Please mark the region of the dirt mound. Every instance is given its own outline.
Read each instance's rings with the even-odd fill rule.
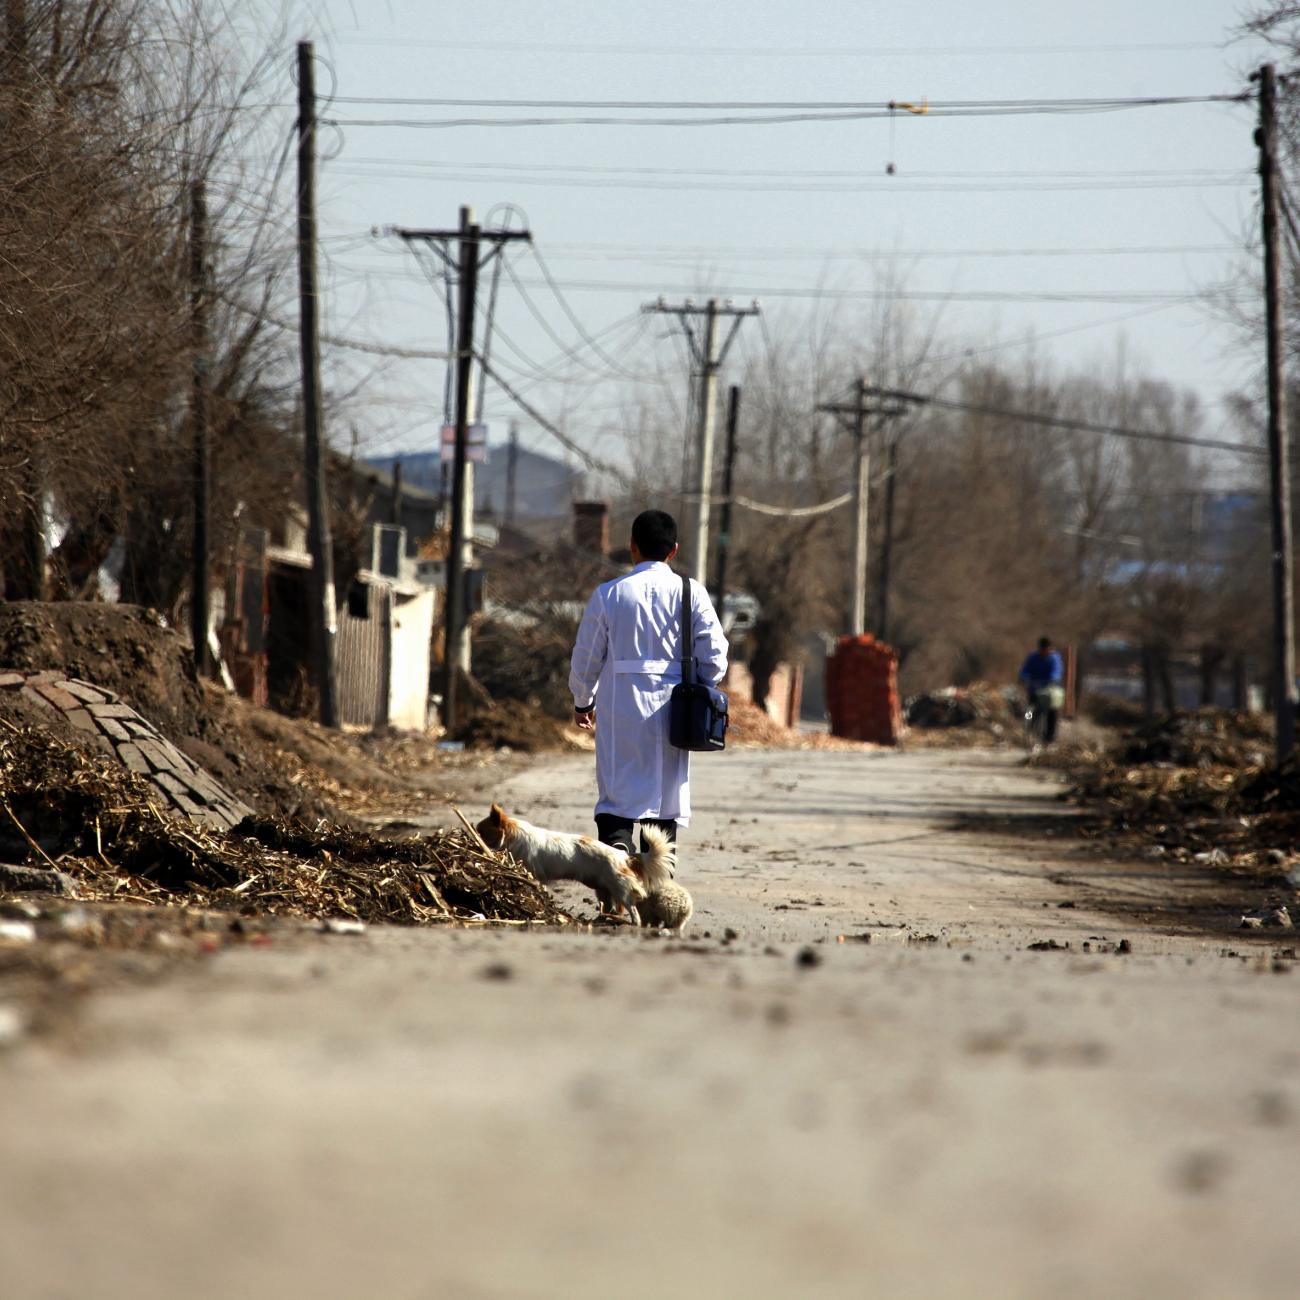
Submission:
[[[158,811],[149,786],[112,759],[38,727],[0,725],[0,804],[6,824],[0,831],[0,852],[12,861],[61,870],[73,880],[80,898],[115,902],[172,903],[252,914],[410,923],[466,919],[552,921],[563,919],[546,889],[505,855],[488,850],[468,831],[447,831],[407,840],[379,837],[325,823],[312,826],[286,819],[250,818],[230,832],[195,825]]]
[[[360,738],[258,708],[212,683],[197,679],[189,645],[151,611],[131,606],[73,602],[0,602],[0,668],[27,671],[55,669],[113,692],[155,726],[188,757],[257,810],[311,819],[369,812],[376,801],[413,804],[420,798],[422,772],[408,761],[400,772],[385,765],[383,754]],[[423,743],[421,769],[436,769],[439,759],[432,740]]]
[[[818,732],[805,732],[785,727],[752,702],[733,694],[729,698],[729,713],[728,746],[739,749],[798,749],[861,750],[868,747],[862,742],[845,739]]]
[[[1272,722],[1263,715],[1209,707],[1191,711],[1178,711],[1143,722],[1125,736],[1117,755],[1118,763],[1130,765],[1165,763],[1181,767],[1260,766],[1266,762],[1273,740]]]
[[[566,725],[536,706],[517,701],[504,703],[494,701],[476,706],[465,724],[457,729],[454,738],[470,747],[514,750],[530,753],[567,749],[572,747],[566,735]]]
[[[171,737],[201,735],[208,711],[194,669],[193,656],[187,644],[152,611],[135,606],[81,602],[0,602],[0,668],[33,672],[52,668],[111,690]]]

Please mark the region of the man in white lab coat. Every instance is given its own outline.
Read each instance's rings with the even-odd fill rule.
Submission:
[[[669,513],[648,509],[634,519],[631,534],[632,572],[599,586],[587,604],[572,654],[570,680],[578,727],[595,730],[598,790],[595,818],[600,839],[632,853],[635,823],[655,823],[675,841],[677,825],[685,826],[690,818],[688,753],[669,744],[669,695],[681,676],[682,580],[668,565],[677,552],[677,525]],[[705,587],[691,579],[692,634],[697,680],[716,686],[727,671],[727,642]]]

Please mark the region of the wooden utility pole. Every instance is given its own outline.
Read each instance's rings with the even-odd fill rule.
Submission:
[[[716,402],[717,376],[744,317],[760,314],[757,302],[746,308],[736,308],[729,301],[721,304],[715,297],[701,308],[688,300],[680,306],[669,306],[663,299],[643,307],[643,311],[678,316],[698,370],[698,402],[696,410],[695,504],[691,543],[687,557],[693,578],[706,584],[713,471],[714,410]],[[725,342],[718,347],[718,321],[724,317],[731,318],[732,324]],[[696,337],[691,323],[693,318],[702,318],[700,337]]]
[[[517,502],[517,475],[519,444],[519,431],[517,421],[512,420],[509,426],[509,439],[507,456],[506,495],[504,514],[504,523],[508,526],[513,526],[516,520]]]
[[[320,406],[320,372],[316,262],[315,173],[316,105],[314,82],[314,46],[305,40],[297,48],[299,106],[298,127],[298,240],[300,291],[300,343],[303,395],[305,489],[308,514],[308,546],[312,560],[309,617],[321,725],[338,727],[337,689],[335,671],[336,614],[329,516],[324,474],[322,421]]]
[[[1294,751],[1297,702],[1294,624],[1289,452],[1286,426],[1278,184],[1277,173],[1276,75],[1274,65],[1268,63],[1259,70],[1259,125],[1256,133],[1261,183],[1265,294],[1272,559],[1272,586],[1274,625],[1274,700],[1277,762],[1281,763]]]
[[[400,459],[395,459],[392,473],[390,522],[395,526],[401,527],[403,508],[403,465]]]
[[[209,674],[208,628],[210,604],[209,572],[210,468],[207,392],[209,363],[208,352],[206,263],[207,217],[205,187],[203,181],[195,181],[190,188],[190,293],[192,344],[192,372],[191,411],[193,454],[193,535],[191,601],[191,635],[196,673],[201,677]]]
[[[713,601],[719,620],[723,620],[726,589],[727,567],[731,542],[732,504],[739,404],[741,389],[733,384],[729,390],[726,443],[724,466],[723,500],[721,508],[720,525],[717,536],[716,571]]]
[[[469,564],[467,539],[472,537],[473,487],[472,472],[468,464],[468,428],[472,406],[473,343],[481,232],[470,207],[462,207],[460,214],[458,327],[455,402],[455,452],[452,477],[452,517],[445,606],[444,699],[444,728],[450,733],[458,726],[457,670],[469,671],[465,577]]]
[[[870,390],[865,377],[856,380],[853,404],[828,404],[819,406],[816,410],[836,415],[849,428],[854,440],[854,530],[852,583],[849,622],[849,635],[860,636],[866,631],[866,595],[868,566],[869,482],[870,457],[867,442],[866,420],[868,415],[884,418],[901,413],[903,408],[896,406],[867,407]]]
[[[458,671],[469,671],[470,638],[465,581],[472,557],[473,477],[469,454],[469,425],[474,406],[474,332],[478,278],[481,269],[491,257],[498,256],[506,241],[531,239],[531,231],[484,230],[474,221],[472,208],[465,206],[460,209],[460,224],[455,230],[410,229],[392,226],[391,231],[408,243],[421,243],[436,250],[448,265],[452,265],[448,246],[454,242],[459,246],[455,265],[458,284],[454,461],[453,465],[451,534],[447,559],[444,619],[444,657],[443,728],[450,733],[458,727],[457,686]],[[480,256],[482,243],[493,245],[487,260]]]

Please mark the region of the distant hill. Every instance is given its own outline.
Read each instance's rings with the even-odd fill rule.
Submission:
[[[551,457],[519,447],[516,476],[516,516],[520,519],[555,519],[570,514],[573,501],[583,497],[584,474]],[[501,519],[506,511],[508,448],[505,444],[488,446],[488,462],[475,465],[475,512]],[[444,466],[436,452],[421,451],[366,458],[366,463],[390,475],[400,460],[404,484],[435,493],[441,492]],[[449,479],[451,468],[448,463],[446,469]]]

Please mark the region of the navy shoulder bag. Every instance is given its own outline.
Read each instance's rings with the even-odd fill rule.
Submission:
[[[695,752],[710,752],[724,749],[728,720],[728,701],[725,692],[696,681],[696,665],[692,650],[692,597],[689,577],[682,575],[681,645],[682,679],[672,690],[669,707],[669,740],[674,747]]]

